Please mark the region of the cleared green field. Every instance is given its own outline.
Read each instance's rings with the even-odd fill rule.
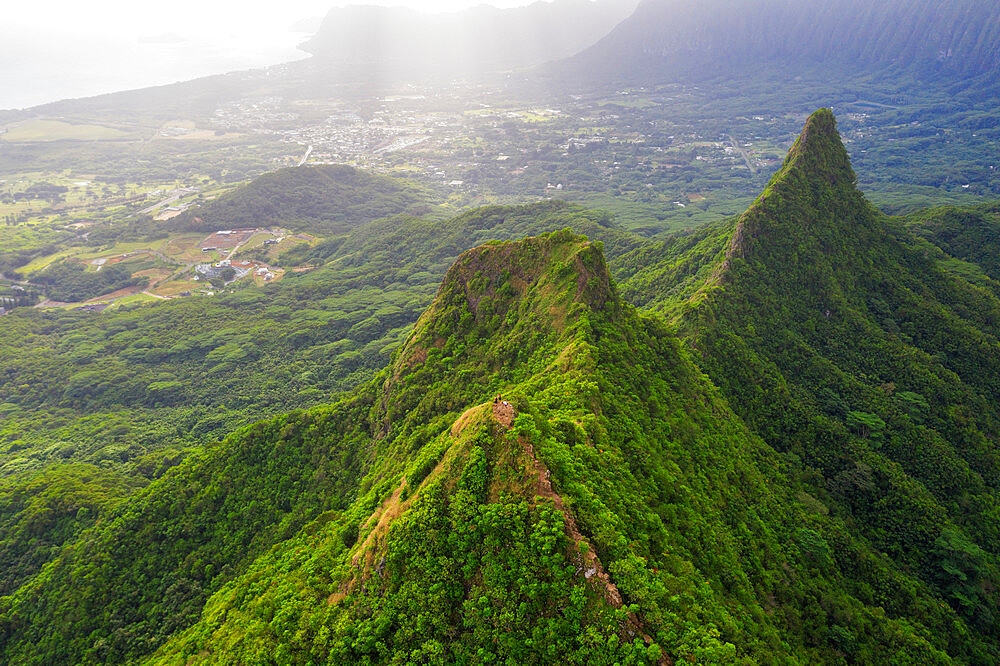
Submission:
[[[98,125],[74,124],[53,120],[36,119],[9,128],[7,132],[0,134],[0,141],[11,142],[39,142],[69,140],[85,141],[104,140],[119,140],[133,138],[133,135],[114,128]]]
[[[143,293],[138,293],[136,294],[117,299],[108,308],[108,310],[114,310],[127,305],[136,304],[145,304],[162,300]]]
[[[266,232],[262,232],[256,234],[246,241],[241,247],[241,249],[254,249],[263,245],[264,241],[273,238],[273,234]]]
[[[281,254],[300,244],[310,244],[306,241],[292,236],[286,236],[282,241],[271,246],[269,246],[266,256],[269,261],[273,261]]]
[[[190,280],[173,280],[162,284],[155,288],[152,292],[166,297],[175,296],[187,291],[193,291],[203,286],[203,283]]]
[[[79,248],[70,248],[42,257],[37,257],[27,264],[17,270],[27,274],[41,270],[48,266],[56,261],[75,255],[79,253]]]
[[[201,252],[200,248],[201,240],[205,238],[205,233],[192,233],[172,236],[165,240],[162,246],[158,249],[166,255],[170,256],[182,261],[204,262],[215,258],[217,253],[207,253]]]
[[[138,252],[146,250],[150,250],[162,252],[169,256],[170,252],[165,251],[165,247],[171,238],[163,238],[165,239],[119,242],[114,245],[97,250],[88,250],[79,254],[80,258],[88,260],[101,257],[109,258],[133,252]]]

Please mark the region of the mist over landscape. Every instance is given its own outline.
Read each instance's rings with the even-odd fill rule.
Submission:
[[[21,33],[0,34],[0,109],[24,108],[69,98],[75,98],[172,83],[199,77],[278,64],[308,57],[297,47],[309,34],[287,31],[287,34],[267,35],[253,34],[212,40],[205,38],[189,40],[170,33],[149,36],[144,40],[132,35],[117,35],[95,41],[87,36],[37,33],[26,36]]]
[[[309,53],[300,48],[319,29],[328,11],[339,6],[322,0],[294,0],[255,11],[244,6],[182,0],[167,7],[149,7],[112,0],[103,0],[87,10],[68,2],[58,6],[20,7],[8,11],[0,28],[0,109],[24,108],[61,100],[179,82],[209,75],[270,66],[305,58]],[[419,0],[408,3],[383,0],[381,10],[406,8],[409,13],[453,14],[476,4],[460,0]],[[529,5],[529,0],[506,0],[501,6]]]
[[[277,5],[181,0],[167,7],[105,0],[5,8],[0,39],[0,664],[1000,664],[1000,6],[980,0],[565,0],[479,4],[458,0],[363,4],[293,0]]]

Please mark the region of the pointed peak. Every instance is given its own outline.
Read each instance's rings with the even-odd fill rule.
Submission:
[[[836,132],[836,120],[832,109],[828,108],[820,108],[811,114],[806,122],[802,133],[818,133],[830,135]]]
[[[790,150],[781,170],[775,177],[775,181],[788,171],[795,169],[805,170],[807,175],[822,176],[830,184],[854,184],[856,176],[851,166],[849,157],[837,129],[835,116],[830,108],[821,108],[810,115],[797,139]]]
[[[789,152],[781,169],[773,176],[765,190],[739,219],[733,232],[725,258],[715,276],[720,277],[727,272],[732,258],[748,256],[761,237],[770,236],[774,238],[770,243],[781,242],[793,237],[838,234],[837,230],[847,224],[876,226],[874,211],[855,186],[856,178],[849,157],[837,129],[833,111],[823,107],[812,114]]]

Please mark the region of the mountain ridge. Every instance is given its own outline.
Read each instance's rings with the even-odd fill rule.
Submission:
[[[988,592],[997,574],[994,534],[985,507],[995,504],[998,470],[996,412],[987,405],[997,389],[992,377],[1000,368],[1000,343],[996,335],[1000,306],[994,292],[972,284],[950,269],[946,255],[877,211],[856,188],[828,110],[811,118],[786,162],[757,201],[737,221],[702,231],[697,244],[659,264],[667,276],[682,270],[696,277],[682,293],[653,295],[664,278],[641,276],[633,287],[647,292],[671,320],[735,411],[775,449],[818,471],[824,483],[809,493],[828,493],[833,504],[855,521],[858,533],[913,571],[924,584],[932,586],[973,628],[995,632],[996,598]],[[955,537],[983,555],[974,569],[953,578],[950,545]],[[943,405],[977,405],[970,421]],[[993,652],[981,644],[963,646],[988,663]],[[962,494],[977,498],[969,506],[953,499]]]
[[[713,0],[692,5],[676,0],[644,0],[629,17],[598,43],[570,59],[564,72],[577,69],[604,80],[618,78],[624,81],[704,80],[748,74],[765,65],[789,75],[822,75],[823,68],[841,67],[856,73],[890,70],[914,72],[925,78],[942,80],[952,73],[968,78],[995,72],[1000,64],[1000,24],[995,6],[970,0],[941,5],[930,0],[892,0],[875,4],[857,0],[794,2],[790,0]]]
[[[843,628],[834,637],[796,636],[783,655],[816,656],[831,645],[850,645],[856,655],[887,662],[893,653],[918,656],[928,663],[949,663],[944,652],[858,600],[855,586],[827,588],[810,566],[829,572],[853,570],[858,561],[921,600],[927,595],[863,542],[854,541],[841,521],[806,508],[810,495],[791,496],[779,457],[746,429],[664,326],[617,302],[617,297],[579,300],[578,277],[564,258],[600,249],[566,231],[524,241],[487,244],[461,255],[393,367],[385,373],[382,405],[370,417],[387,425],[374,433],[382,448],[403,456],[414,435],[426,442],[401,476],[382,475],[376,494],[354,506],[346,538],[339,521],[307,530],[264,557],[224,595],[214,596],[197,624],[164,646],[151,663],[239,659],[277,644],[291,662],[312,658],[379,663],[394,658],[461,660],[469,646],[521,661],[588,663],[672,663],[673,659],[732,661],[740,654],[765,654],[778,636],[791,637],[782,619],[762,620],[767,597],[793,594],[788,584],[766,573],[794,566],[799,581],[840,613],[864,615],[876,642]],[[495,278],[509,274],[512,283],[522,262],[535,282],[509,294],[519,316],[507,323],[503,302],[490,308],[495,317],[476,318]],[[574,621],[605,638],[584,647],[555,625],[538,634],[552,606],[538,606],[532,591],[540,584]],[[532,325],[531,314],[548,312],[547,301],[536,297],[553,278],[562,286],[556,301],[566,307],[581,306],[572,325],[561,334],[553,319]],[[508,341],[518,344],[523,372],[499,371],[483,351]],[[737,554],[734,529],[752,530],[770,555],[760,562]],[[280,597],[297,608],[276,627],[266,610]],[[294,627],[320,622],[340,638],[308,629],[301,639],[282,639]],[[317,584],[307,572],[333,556],[329,583]],[[443,640],[459,599],[466,629]],[[533,651],[551,643],[552,631],[568,640],[557,652]],[[530,648],[520,639],[527,625],[535,627]],[[247,596],[260,587],[268,590],[258,604]],[[947,626],[948,612],[939,611],[933,627]],[[566,562],[568,579],[548,578]],[[694,589],[711,581],[715,592],[699,595]],[[701,515],[697,533],[680,528]],[[726,605],[730,593],[748,608]],[[798,554],[777,555],[780,543]],[[710,539],[721,551],[695,545]],[[412,340],[431,341],[422,351]],[[694,626],[680,618],[694,612]]]
[[[858,191],[830,110],[812,115],[782,168],[745,215],[657,245],[626,239],[604,216],[579,214],[579,221],[618,247],[618,285],[598,243],[564,229],[513,241],[489,241],[459,255],[445,273],[434,298],[387,367],[335,405],[285,415],[245,428],[171,469],[66,546],[27,584],[0,602],[0,650],[14,662],[118,663],[245,663],[265,654],[287,663],[671,663],[996,663],[998,552],[1000,393],[1000,298],[949,270],[945,253],[874,209]],[[548,202],[528,207],[494,207],[460,216],[467,233],[495,234],[574,218],[574,207]],[[349,233],[373,233],[398,255],[409,230],[432,236],[442,257],[454,242],[432,224],[382,222]],[[350,268],[349,260],[330,247],[336,271]],[[725,263],[725,280],[715,284],[711,275]]]

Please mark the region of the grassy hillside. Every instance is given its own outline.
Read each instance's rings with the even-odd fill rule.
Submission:
[[[264,175],[171,221],[170,228],[187,231],[210,231],[243,227],[283,227],[296,231],[325,236],[342,233],[376,219],[402,214],[425,214],[431,210],[430,197],[419,188],[404,181],[340,165],[323,165],[281,169]]]

